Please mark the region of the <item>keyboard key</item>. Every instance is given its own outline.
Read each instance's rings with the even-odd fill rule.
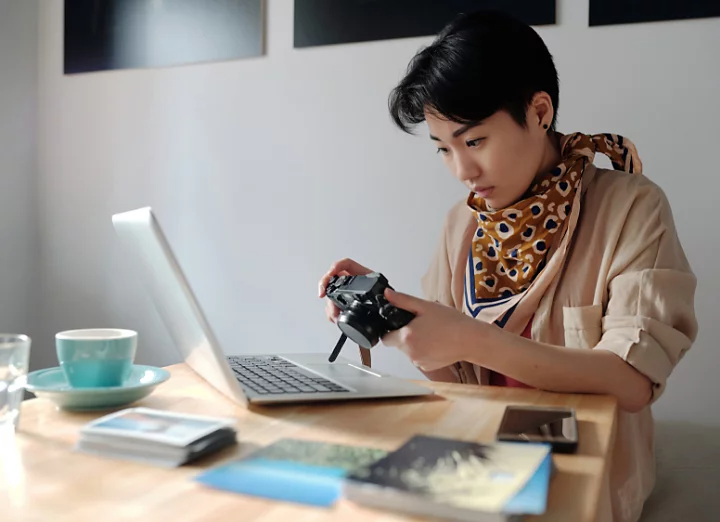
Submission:
[[[309,393],[345,392],[350,391],[323,377],[317,376],[281,358],[272,356],[266,357],[241,357],[228,357],[229,361],[233,364],[232,368],[244,389],[260,394]]]

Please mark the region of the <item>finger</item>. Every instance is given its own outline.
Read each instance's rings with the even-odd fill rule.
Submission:
[[[345,271],[352,275],[366,275],[372,272],[372,270],[364,266],[349,258],[345,258],[333,264],[330,270],[330,272],[338,273],[342,271]]]
[[[327,318],[334,322],[338,315],[340,311],[336,305],[332,301],[328,299],[326,303],[325,311]]]
[[[326,290],[329,280],[332,276],[325,274],[320,280],[318,283],[318,297],[322,298],[326,296]]]
[[[328,320],[334,323],[336,322],[340,311],[337,307],[333,302],[328,300],[326,307],[326,316]]]
[[[318,294],[321,298],[326,296],[326,289],[329,282],[332,277],[336,275],[350,275],[348,272],[344,270],[336,274],[329,272],[324,275],[321,279],[318,284]]]
[[[321,279],[318,286],[318,296],[322,298],[326,295],[326,288],[331,278],[337,275],[366,275],[372,272],[372,270],[364,266],[349,258],[346,258],[333,263],[328,271]]]
[[[323,275],[318,284],[318,294],[321,298],[326,296],[326,289],[329,282],[332,277],[340,274],[335,274],[331,269]]]
[[[428,302],[422,299],[387,288],[385,291],[385,296],[389,303],[396,307],[410,312],[419,315],[425,310]]]
[[[382,342],[385,346],[392,347],[396,347],[402,350],[401,334],[399,329],[394,331],[391,331],[382,337]]]

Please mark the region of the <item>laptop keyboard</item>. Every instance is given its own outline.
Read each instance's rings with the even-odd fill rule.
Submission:
[[[314,376],[293,363],[276,356],[254,357],[228,356],[228,361],[240,384],[246,389],[261,395],[276,394],[288,394],[334,392],[346,392],[350,390],[320,376]]]

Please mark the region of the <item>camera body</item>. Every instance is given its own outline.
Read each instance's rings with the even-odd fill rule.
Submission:
[[[326,294],[341,311],[337,320],[337,325],[344,334],[360,346],[366,348],[370,348],[376,345],[383,336],[389,332],[399,329],[408,324],[416,316],[412,313],[398,308],[390,304],[384,296],[385,288],[392,288],[385,277],[381,273],[373,272],[363,276],[334,276],[327,285]]]

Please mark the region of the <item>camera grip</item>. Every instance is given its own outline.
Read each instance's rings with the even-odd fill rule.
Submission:
[[[385,304],[380,311],[381,316],[385,318],[393,330],[399,329],[405,326],[413,320],[416,316],[412,313],[406,310],[398,308],[390,304]]]

